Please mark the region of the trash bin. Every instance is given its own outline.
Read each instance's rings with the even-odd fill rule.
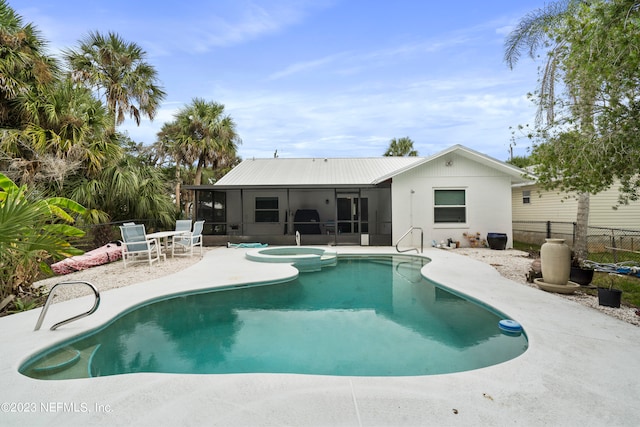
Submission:
[[[507,242],[507,235],[503,233],[487,233],[487,241],[491,249],[498,250],[505,250]]]

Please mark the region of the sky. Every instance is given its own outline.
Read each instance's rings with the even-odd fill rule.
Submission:
[[[136,43],[147,53],[146,61],[157,69],[160,84],[167,95],[153,121],[144,120],[138,128],[130,117],[118,128],[139,143],[152,144],[161,127],[196,98],[225,105],[225,113],[234,120],[242,142],[237,153],[244,159],[273,157],[275,153],[281,158],[336,157],[377,157],[383,155],[393,138],[410,137],[420,156],[430,156],[458,143],[502,161],[509,159],[511,143],[513,155],[526,155],[529,142],[524,138],[512,139],[512,128],[533,123],[536,109],[527,94],[537,89],[538,63],[524,55],[512,71],[504,61],[504,40],[520,18],[549,2],[540,0],[442,1],[404,0],[193,0],[189,1],[105,0],[8,0],[9,4],[25,21],[34,24],[48,44],[49,53],[57,56],[62,49],[76,48],[89,32],[117,32],[125,41]]]

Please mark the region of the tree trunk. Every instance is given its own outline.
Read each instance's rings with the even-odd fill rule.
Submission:
[[[578,195],[577,206],[577,212],[574,247],[574,255],[577,260],[582,261],[587,259],[588,255],[588,225],[589,217],[590,193],[581,193]]]
[[[180,173],[180,169],[179,164],[176,164],[176,186],[175,190],[176,206],[179,213],[181,210],[181,192]]]
[[[201,157],[198,161],[196,168],[194,180],[194,185],[200,185],[201,183],[202,177],[202,173],[204,166],[204,162],[202,158]]]

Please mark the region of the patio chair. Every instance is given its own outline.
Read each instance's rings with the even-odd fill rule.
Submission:
[[[202,235],[203,227],[205,220],[194,222],[193,230],[192,232],[179,235],[173,236],[172,241],[172,256],[176,255],[175,251],[177,247],[184,252],[184,255],[189,254],[189,256],[193,256],[193,249],[196,245],[200,247],[200,255],[201,257],[203,252],[202,243]]]
[[[190,231],[191,233],[192,225],[192,220],[188,219],[189,220],[176,220],[175,231],[178,232],[183,232],[187,235]],[[172,245],[172,241],[170,242],[164,242],[166,243],[168,247],[166,249],[162,243],[161,241],[161,246],[163,253],[165,250],[167,254],[169,249]]]
[[[122,253],[122,258],[126,269],[128,263],[137,262],[148,262],[151,270],[152,263],[159,260],[161,255],[160,250],[160,246],[156,239],[147,239],[144,225],[129,225],[120,227],[123,244],[121,245]]]
[[[176,231],[181,231],[190,232],[192,227],[192,220],[176,220],[175,232]]]

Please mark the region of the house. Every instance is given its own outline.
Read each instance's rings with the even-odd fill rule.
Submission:
[[[194,218],[205,220],[205,245],[223,245],[229,242],[257,242],[281,245],[293,245],[298,231],[303,245],[332,244],[343,245],[393,245],[414,227],[420,228],[409,233],[400,244],[401,248],[420,247],[421,235],[425,246],[450,239],[468,247],[469,242],[463,235],[480,233],[483,239],[488,232],[506,233],[510,247],[512,240],[511,185],[525,182],[523,170],[457,144],[435,155],[428,157],[329,158],[288,159],[284,158],[246,159],[215,184],[184,187],[195,192]]]
[[[541,244],[546,233],[544,222],[548,221],[555,223],[553,233],[565,238],[571,244],[573,224],[577,217],[577,201],[575,194],[562,192],[558,190],[544,190],[533,181],[514,184],[512,191],[512,206],[515,238],[520,241]],[[596,237],[602,235],[610,237],[613,229],[636,231],[636,248],[638,243],[637,233],[640,229],[640,201],[632,201],[628,204],[618,206],[619,186],[615,185],[604,191],[590,196],[589,209],[589,243],[593,250],[602,251],[607,244],[611,247],[611,242],[607,243],[608,239],[597,239]],[[596,245],[597,240],[605,243]],[[568,226],[562,228],[562,222]]]

